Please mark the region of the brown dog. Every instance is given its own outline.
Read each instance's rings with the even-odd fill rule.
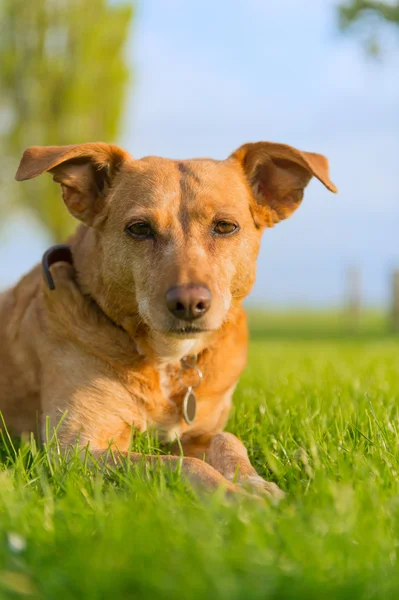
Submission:
[[[54,427],[64,412],[68,413],[58,434],[65,445],[78,440],[98,455],[112,444],[122,453],[128,450],[132,427],[140,431],[155,428],[163,440],[179,440],[184,452],[182,471],[191,479],[216,487],[222,484],[234,490],[233,478],[266,494],[279,495],[278,487],[261,479],[249,462],[244,445],[231,434],[222,432],[229,413],[233,391],[246,362],[247,328],[242,303],[254,283],[256,262],[262,230],[290,216],[302,201],[304,189],[313,175],[331,191],[337,191],[329,179],[327,158],[317,154],[304,152],[282,144],[261,142],[243,145],[225,161],[202,159],[179,161],[153,157],[136,160],[115,145],[92,143],[62,147],[32,147],[24,152],[16,177],[19,182],[49,171],[61,186],[63,199],[70,213],[83,222],[70,240],[71,260],[66,248],[51,252],[45,259],[45,280],[38,266],[0,298],[0,408],[11,432],[36,431],[38,418],[43,429],[46,415]],[[174,464],[181,459],[177,456],[163,456],[160,460]],[[142,455],[131,455],[136,462]]]

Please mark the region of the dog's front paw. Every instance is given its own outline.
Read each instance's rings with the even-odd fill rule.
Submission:
[[[272,498],[273,500],[278,501],[285,497],[286,494],[278,487],[275,483],[266,481],[258,475],[251,475],[243,480],[239,481],[240,484],[250,490],[254,493]]]

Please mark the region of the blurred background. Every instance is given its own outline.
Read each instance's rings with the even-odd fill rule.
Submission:
[[[395,285],[399,308],[399,253],[398,234],[399,214],[398,169],[399,143],[399,89],[398,66],[399,3],[325,0],[228,0],[193,2],[182,0],[105,1],[55,0],[0,0],[0,290],[10,285],[39,260],[47,245],[64,239],[75,225],[64,207],[59,191],[48,175],[23,184],[13,181],[21,152],[29,145],[57,145],[90,141],[116,142],[137,157],[153,154],[176,158],[203,156],[224,158],[243,142],[263,140],[283,142],[308,151],[324,153],[330,161],[331,177],[340,190],[335,197],[314,180],[310,183],[302,206],[293,218],[265,232],[259,261],[258,278],[249,302],[267,309],[346,309],[355,322],[361,309],[377,309],[392,317]]]

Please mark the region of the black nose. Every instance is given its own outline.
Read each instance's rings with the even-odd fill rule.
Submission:
[[[170,312],[177,318],[187,321],[191,321],[201,317],[210,309],[212,299],[210,290],[205,285],[197,284],[185,284],[187,285],[176,286],[169,289],[165,296],[167,306]]]

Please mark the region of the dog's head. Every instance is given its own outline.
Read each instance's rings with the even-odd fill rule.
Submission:
[[[255,280],[255,264],[263,229],[272,226],[291,215],[301,202],[306,185],[314,175],[331,191],[337,191],[329,178],[327,159],[322,155],[300,151],[286,145],[260,142],[243,145],[224,161],[201,159],[181,161],[152,157],[136,160],[117,146],[100,143],[92,143],[60,147],[32,147],[25,151],[16,176],[17,180],[31,179],[46,171],[51,172],[55,181],[61,184],[63,199],[69,211],[91,229],[90,268],[102,285],[94,294],[101,307],[112,306],[113,316],[119,323],[136,314],[151,330],[171,335],[191,338],[205,331],[218,329],[226,319],[231,304],[248,294]]]

